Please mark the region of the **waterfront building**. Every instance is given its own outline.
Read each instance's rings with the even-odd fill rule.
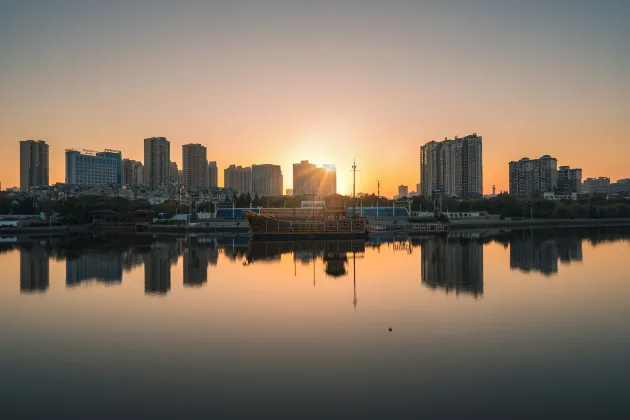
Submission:
[[[529,199],[541,196],[546,192],[553,192],[557,187],[557,178],[558,174],[557,165],[557,160],[549,155],[545,155],[538,159],[530,159],[526,157],[518,161],[509,162],[509,193],[516,196]]]
[[[209,161],[208,164],[208,186],[212,188],[214,188],[218,187],[218,169],[217,162],[215,161]]]
[[[153,137],[144,139],[144,184],[153,188],[158,188],[168,185],[170,178],[170,143],[165,137]]]
[[[65,182],[69,185],[90,186],[113,185],[122,185],[122,156],[120,151],[106,149],[104,152],[98,152],[86,150],[82,152],[75,150],[66,150],[66,175]]]
[[[420,184],[419,193],[429,198],[435,191],[440,191],[447,196],[465,198],[477,198],[482,196],[483,190],[482,141],[482,137],[474,133],[463,138],[447,139],[441,142],[431,141],[420,147]]]
[[[404,185],[400,185],[399,187],[398,185],[398,197],[401,198],[408,197],[409,195],[408,186]]]
[[[20,191],[25,192],[29,192],[31,188],[41,188],[49,186],[49,147],[43,140],[25,140],[20,142]]]
[[[281,168],[279,165],[266,164],[252,165],[252,187],[253,193],[262,196],[278,196],[282,195],[283,179]]]
[[[187,144],[182,146],[183,176],[183,185],[190,191],[197,191],[208,186],[207,152],[206,147],[200,144]]]
[[[597,178],[588,178],[584,180],[582,185],[581,192],[587,194],[592,194],[600,192],[607,193],[608,188],[611,184],[611,181],[609,177],[599,177]]]
[[[239,166],[233,164],[224,170],[224,188],[229,188],[240,194],[245,194],[252,193],[252,168]]]
[[[121,174],[122,184],[132,187],[135,187],[143,185],[143,175],[144,167],[142,163],[138,161],[127,159],[122,159],[121,166]]]
[[[336,182],[336,169],[334,165],[324,165],[320,168],[306,160],[293,165],[293,195],[309,195],[314,194],[323,197],[337,193]]]
[[[571,168],[568,166],[560,166],[557,172],[557,191],[564,193],[579,193],[581,189],[582,177],[582,169],[578,168]]]

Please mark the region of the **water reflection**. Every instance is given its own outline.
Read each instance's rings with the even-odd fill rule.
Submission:
[[[483,245],[480,241],[453,237],[439,237],[421,241],[421,270],[422,284],[433,289],[441,289],[448,293],[453,291],[457,294],[462,293],[470,294],[477,297],[483,294]]]
[[[349,276],[351,267],[356,287],[356,260],[365,258],[366,248],[373,251],[365,268],[377,263],[378,253],[385,246],[393,251],[410,254],[420,252],[420,281],[423,286],[448,293],[465,294],[480,298],[484,293],[484,245],[489,242],[497,242],[509,248],[509,264],[511,269],[553,275],[559,272],[559,265],[581,262],[583,258],[582,243],[587,240],[594,245],[602,242],[624,240],[630,237],[630,230],[619,228],[577,230],[532,230],[485,232],[457,232],[439,236],[379,236],[364,240],[281,242],[250,242],[247,236],[200,237],[150,236],[111,237],[105,238],[83,237],[68,239],[31,240],[14,238],[2,242],[2,252],[18,249],[20,254],[20,290],[24,292],[43,292],[49,288],[49,257],[65,262],[67,287],[91,283],[120,284],[125,274],[142,265],[144,270],[144,288],[147,295],[165,295],[171,290],[172,270],[181,260],[183,286],[203,287],[209,280],[209,267],[217,266],[220,254],[225,257],[223,261],[241,263],[246,266],[264,263],[280,263],[284,254],[292,256],[295,273],[298,265],[312,265],[314,286],[320,271],[327,277],[338,278]]]
[[[46,291],[49,286],[49,262],[46,247],[39,242],[31,242],[23,245],[20,249],[20,288],[21,292],[39,292]]]

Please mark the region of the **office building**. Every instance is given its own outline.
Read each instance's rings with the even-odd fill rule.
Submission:
[[[542,196],[546,192],[553,192],[557,187],[557,178],[558,174],[557,167],[557,160],[549,155],[545,155],[538,159],[523,158],[517,162],[513,161],[509,163],[509,193],[516,196],[529,199]]]
[[[152,188],[159,188],[165,186],[169,183],[170,171],[170,143],[165,137],[153,137],[144,140],[144,184]]]
[[[568,166],[560,166],[557,172],[557,190],[562,193],[578,193],[581,191],[582,175],[582,170],[578,168],[573,168],[573,169]]]
[[[208,164],[208,186],[212,188],[214,188],[218,187],[218,169],[217,162],[215,161],[209,161]]]
[[[336,193],[336,169],[334,165],[324,165],[320,168],[306,160],[293,165],[293,195],[316,195],[321,197],[325,197]]]
[[[597,178],[588,178],[584,180],[582,185],[581,192],[587,194],[592,194],[600,192],[607,192],[608,187],[611,185],[611,181],[609,177],[599,177]]]
[[[404,185],[400,185],[399,187],[398,185],[398,197],[401,198],[408,197],[409,195],[408,186]]]
[[[25,140],[20,142],[20,190],[28,193],[31,188],[39,188],[49,186],[49,147],[44,141],[38,140]]]
[[[118,185],[122,185],[122,156],[120,151],[106,149],[104,152],[98,152],[85,150],[82,152],[75,150],[66,150],[66,184],[84,186]]]
[[[183,185],[190,191],[196,191],[208,187],[207,151],[206,147],[200,144],[187,144],[182,146],[183,176]]]
[[[142,163],[138,161],[127,159],[123,159],[121,163],[121,170],[122,184],[131,187],[135,187],[143,185],[143,175],[144,167]]]
[[[282,195],[283,179],[281,168],[279,165],[266,164],[252,165],[252,187],[253,193],[262,196],[278,196]]]
[[[432,141],[420,147],[420,194],[429,198],[436,190],[447,196],[465,198],[474,198],[481,197],[483,192],[482,141],[481,137],[474,133],[463,138],[447,139],[441,142]]]
[[[233,165],[231,165],[224,170],[224,187],[227,188],[232,189],[240,194],[252,194],[252,168]]]

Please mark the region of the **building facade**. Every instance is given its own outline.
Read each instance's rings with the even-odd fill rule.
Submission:
[[[557,189],[557,178],[558,174],[557,165],[557,160],[549,155],[545,155],[538,159],[530,159],[526,157],[518,161],[509,162],[509,193],[516,196],[529,199],[542,196],[546,192],[552,192]]]
[[[112,185],[122,185],[122,156],[120,151],[110,150],[106,150],[102,152],[86,151],[80,152],[76,150],[66,150],[66,184],[72,185],[89,186]]]
[[[176,162],[170,162],[169,165],[169,183],[172,183],[177,184],[181,182],[180,171]]]
[[[212,188],[214,188],[218,187],[218,169],[217,162],[215,161],[209,161],[208,164],[208,186]]]
[[[336,169],[334,165],[324,165],[320,168],[306,160],[293,165],[293,195],[316,195],[323,197],[337,193],[336,184]]]
[[[122,184],[131,187],[135,187],[143,185],[143,175],[144,167],[142,163],[138,161],[127,159],[122,159],[121,166],[121,180]]]
[[[278,196],[282,195],[283,179],[281,168],[279,165],[266,164],[252,165],[252,189],[253,193],[262,196]]]
[[[579,168],[571,168],[568,166],[560,166],[557,173],[557,191],[565,193],[578,193],[581,191],[582,177],[582,170]]]
[[[399,185],[401,186],[398,186],[398,197],[401,198],[407,197],[409,195],[408,186],[403,185]]]
[[[208,186],[207,152],[206,147],[200,144],[188,144],[182,146],[183,176],[183,183],[186,188],[191,191],[196,191]]]
[[[170,180],[170,143],[165,137],[153,137],[144,139],[144,184],[152,188],[159,188],[168,184]]]
[[[240,194],[252,194],[252,168],[233,165],[231,165],[224,170],[224,187],[232,189]]]
[[[49,147],[44,141],[38,140],[26,140],[20,142],[20,191],[27,192],[32,188],[49,187]]]
[[[420,147],[420,186],[419,193],[427,197],[431,196],[435,190],[449,196],[463,198],[474,198],[481,197],[483,193],[482,139],[482,137],[474,133],[463,138],[447,139],[441,142],[432,141]]]

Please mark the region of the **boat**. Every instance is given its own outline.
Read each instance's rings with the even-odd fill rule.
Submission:
[[[309,239],[352,238],[363,238],[367,236],[367,225],[364,217],[346,217],[346,210],[327,210],[319,213],[321,217],[315,218],[315,215],[309,220],[294,218],[283,218],[246,211],[244,213],[253,239],[274,240]]]

